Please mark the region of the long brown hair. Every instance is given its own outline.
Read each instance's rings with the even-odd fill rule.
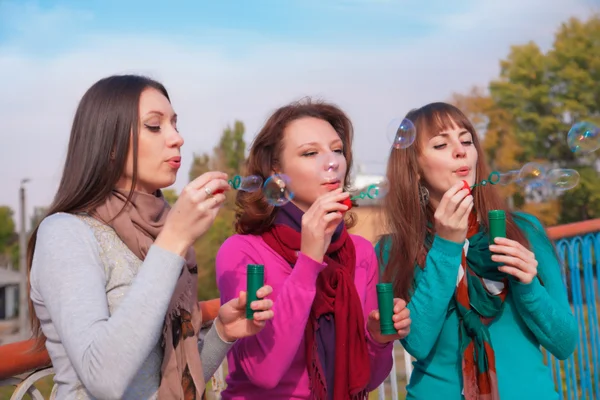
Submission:
[[[162,84],[146,77],[134,75],[119,75],[101,79],[89,88],[80,101],[72,125],[66,158],[60,183],[52,203],[48,209],[47,216],[61,212],[69,213],[90,212],[105,201],[121,177],[125,167],[130,141],[132,146],[133,158],[132,189],[136,186],[138,171],[138,135],[132,133],[138,132],[139,110],[139,102],[142,92],[148,88],[156,89],[169,99],[168,93]],[[37,348],[44,347],[45,339],[30,296],[29,303],[30,318],[33,334],[37,339]],[[39,224],[33,231],[28,243],[27,254],[28,278],[31,271]],[[29,277],[28,292],[32,291]],[[129,195],[129,201],[133,194],[133,190]]]
[[[447,103],[436,102],[411,111],[405,117],[414,123],[417,134],[414,145],[404,149],[391,149],[387,170],[387,178],[390,183],[389,192],[383,200],[383,214],[385,218],[385,232],[389,232],[380,241],[379,260],[383,260],[383,253],[389,248],[389,257],[383,275],[383,282],[393,282],[395,295],[409,301],[414,276],[414,269],[420,255],[425,251],[425,240],[427,232],[427,224],[432,221],[434,211],[431,206],[422,206],[419,199],[419,172],[418,157],[421,151],[422,143],[443,131],[458,127],[471,133],[478,158],[476,169],[476,178],[478,182],[488,178],[490,173],[480,141],[471,122],[459,109]],[[485,186],[478,186],[474,191],[474,207],[487,231],[490,227],[486,216],[489,210],[500,209],[506,211],[506,227],[507,237],[529,248],[529,243],[524,233],[515,223],[513,214],[509,212],[507,204],[493,185],[489,184]]]
[[[335,105],[321,101],[314,101],[309,97],[299,101],[291,103],[276,110],[268,119],[250,146],[248,159],[246,160],[245,171],[246,175],[258,175],[264,180],[270,177],[280,165],[280,159],[283,148],[284,133],[287,126],[293,121],[307,117],[317,118],[326,121],[335,129],[343,144],[343,152],[347,165],[347,170],[345,176],[345,189],[349,189],[349,178],[352,165],[352,154],[353,126],[347,115]],[[260,191],[254,192],[238,191],[236,198],[236,207],[237,205],[235,228],[237,233],[258,235],[268,230],[274,222],[278,207],[269,204]],[[345,222],[347,227],[351,227],[354,222],[353,213],[345,213]]]

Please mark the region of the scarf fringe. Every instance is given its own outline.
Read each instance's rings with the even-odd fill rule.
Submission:
[[[334,388],[329,388],[335,399],[351,400],[356,399],[367,399],[366,388],[369,384],[370,370],[367,345],[364,329],[364,317],[359,295],[354,284],[354,277],[356,265],[356,250],[352,239],[343,225],[339,237],[329,245],[324,258],[328,266],[321,271],[316,283],[317,290],[305,330],[305,355],[311,390],[311,397],[320,400],[327,400],[327,375],[322,372],[326,366],[322,364],[317,350],[318,346],[316,337],[319,323],[318,318],[326,313],[333,313],[335,321],[335,351]],[[298,252],[301,246],[301,234],[286,222],[274,225],[270,230],[261,235],[265,243],[286,260],[292,268],[298,258]],[[298,213],[297,218],[290,217],[297,226],[302,213]],[[334,392],[337,386],[342,393]],[[354,369],[358,364],[361,369]],[[282,211],[286,212],[285,205]]]
[[[311,392],[314,400],[319,400],[327,397],[327,385],[324,376],[322,366],[318,357],[318,351],[316,343],[316,340],[315,340],[311,350],[313,356],[312,357],[311,368],[309,368],[309,380],[311,384]],[[318,329],[318,322],[315,330]]]
[[[177,298],[172,298],[166,315],[164,321],[162,333],[161,345],[164,349],[168,329],[172,329],[172,321],[176,318],[181,316],[181,311],[182,309],[192,314],[193,310],[192,303],[195,299],[193,292],[194,285],[193,284],[193,275],[190,275],[191,279],[187,281],[185,290],[182,290],[180,294]]]
[[[351,400],[367,400],[368,398],[368,393],[366,389],[365,389],[360,392],[352,395]]]
[[[203,392],[205,388],[200,355],[192,337],[198,333],[194,324],[199,325],[198,320],[202,316],[196,312],[197,272],[195,252],[191,247],[186,254],[185,263],[172,294],[168,309],[165,314],[161,340],[158,340],[164,351],[160,373],[159,398],[182,399],[190,392],[190,380],[197,389],[197,393]],[[152,194],[136,192],[129,198],[131,192],[114,189],[104,202],[88,213],[93,217],[111,227],[123,242],[138,259],[144,261],[149,250],[164,226],[170,208],[160,190]],[[181,321],[182,329],[179,333],[173,332],[173,324],[178,322],[177,317]],[[173,341],[173,334],[182,335]],[[192,320],[188,322],[188,312]]]

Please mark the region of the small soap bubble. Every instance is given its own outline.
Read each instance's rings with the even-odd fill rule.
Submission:
[[[567,142],[569,147],[572,152],[582,154],[587,154],[595,151],[600,148],[600,130],[598,127],[591,123],[583,121],[577,123],[572,126],[567,135]]]
[[[534,188],[543,187],[546,173],[546,170],[544,166],[536,162],[529,162],[524,165],[519,172],[517,176],[517,182],[521,185],[525,187]]]
[[[263,193],[268,203],[274,206],[282,206],[288,203],[293,199],[294,195],[289,187],[290,179],[286,175],[280,174],[274,174],[266,180],[263,186]]]
[[[382,180],[381,182],[374,184],[371,185],[367,188],[366,193],[367,197],[371,199],[380,199],[386,196],[389,191],[389,184],[387,180]]]
[[[239,187],[239,191],[240,190],[248,192],[253,192],[258,191],[262,187],[263,181],[262,177],[261,177],[257,175],[251,175],[241,179],[241,183]]]
[[[387,130],[387,136],[393,148],[398,149],[405,149],[409,147],[414,143],[416,136],[416,129],[413,123],[408,119],[402,119],[396,118],[389,123]]]
[[[512,170],[504,173],[500,173],[500,179],[499,184],[505,186],[514,183],[518,178],[519,172],[521,171],[517,170]]]
[[[346,169],[346,160],[344,155],[339,152],[322,152],[316,158],[316,164],[317,172],[322,182],[321,183],[341,182],[344,177]]]
[[[580,175],[576,170],[570,169],[552,169],[547,173],[546,178],[547,183],[553,188],[559,191],[564,191],[572,189],[578,185],[580,179]]]

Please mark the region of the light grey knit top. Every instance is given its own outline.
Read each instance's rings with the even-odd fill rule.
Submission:
[[[46,345],[54,367],[58,399],[155,399],[159,385],[162,351],[159,344],[167,308],[185,260],[180,256],[153,245],[143,262],[132,253],[111,228],[88,216],[59,213],[46,217],[39,227],[31,274],[31,299],[47,340]],[[231,346],[219,338],[215,328],[211,328],[200,345],[205,380],[209,379],[218,367]]]

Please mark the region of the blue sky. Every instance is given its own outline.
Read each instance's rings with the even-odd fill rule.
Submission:
[[[0,126],[3,142],[0,148],[0,203],[17,209],[20,178],[28,177],[29,209],[50,203],[59,180],[73,114],[79,100],[90,84],[107,75],[122,73],[142,73],[162,81],[169,90],[186,143],[182,149],[183,159],[176,190],[187,184],[187,175],[194,153],[210,152],[225,127],[238,119],[246,123],[246,142],[250,142],[274,108],[307,95],[335,102],[349,114],[355,126],[355,159],[364,173],[383,174],[389,146],[385,132],[388,122],[425,103],[446,100],[455,92],[465,93],[474,85],[485,86],[498,75],[500,60],[507,56],[511,46],[533,41],[547,50],[560,23],[573,16],[582,18],[599,9],[597,0],[452,0],[255,0],[175,1],[109,0],[68,1],[0,0]]]
[[[23,32],[30,29],[51,29],[60,23],[60,42],[54,41],[56,30],[36,44],[52,48],[64,48],[77,43],[78,36],[72,34],[79,32],[94,33],[109,32],[113,34],[154,34],[179,37],[189,42],[224,39],[214,34],[220,32],[244,32],[270,40],[309,44],[323,43],[376,45],[389,44],[395,41],[434,34],[440,28],[435,17],[459,13],[468,9],[473,2],[464,0],[449,2],[441,0],[418,1],[414,0],[397,1],[391,0],[269,0],[193,1],[153,2],[137,0],[47,1],[19,3],[9,1],[0,5],[0,41],[5,42],[22,42]],[[244,38],[239,35],[235,37],[225,35],[225,41],[232,45],[237,41]]]

